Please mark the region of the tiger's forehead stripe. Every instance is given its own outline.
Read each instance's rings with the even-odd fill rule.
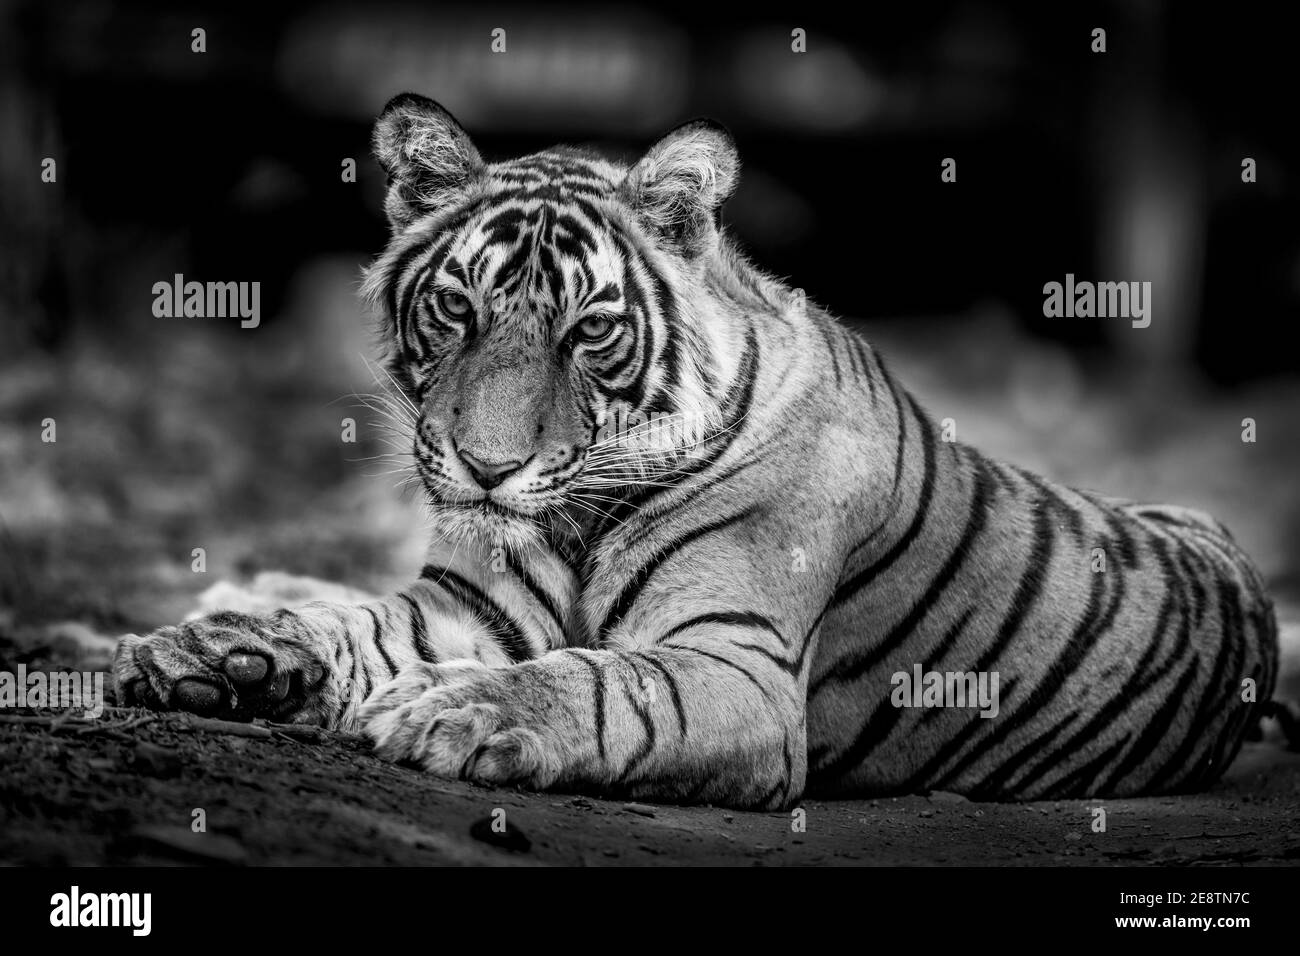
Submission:
[[[589,162],[562,157],[562,163],[544,156],[491,168],[480,205],[471,216],[459,216],[452,222],[437,222],[438,233],[445,236],[456,232],[459,259],[440,266],[468,289],[501,289],[508,293],[533,293],[532,307],[555,313],[571,290],[590,291],[600,284],[604,289],[602,301],[615,301],[613,283],[599,278],[592,267],[592,259],[617,258],[608,250],[612,223],[597,205],[567,196],[561,202],[556,195],[572,188],[591,197],[608,197],[616,181],[615,176],[599,170]],[[425,268],[411,269],[411,263],[420,257],[420,249],[413,248],[396,262],[391,274],[402,291],[394,312],[404,322],[420,286],[438,273],[445,244],[429,244]]]
[[[490,175],[501,180],[548,185],[569,185],[577,189],[610,191],[622,178],[626,171],[610,163],[580,151],[561,147],[497,163],[490,167]]]

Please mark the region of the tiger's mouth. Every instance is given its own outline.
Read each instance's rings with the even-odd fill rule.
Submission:
[[[477,542],[491,546],[502,546],[514,550],[520,550],[539,543],[542,537],[540,524],[535,517],[527,513],[486,497],[473,501],[453,501],[431,494],[430,498],[432,522],[436,530],[451,539]]]
[[[501,503],[489,497],[485,497],[468,507],[479,510],[486,516],[493,516],[508,520],[530,521],[531,517],[524,512]]]
[[[426,492],[433,510],[439,513],[461,513],[467,516],[476,516],[486,520],[509,520],[525,522],[533,520],[533,516],[527,511],[486,495],[478,498],[465,498],[447,494],[442,488],[426,486]]]

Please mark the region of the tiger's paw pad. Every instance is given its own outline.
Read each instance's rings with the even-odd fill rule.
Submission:
[[[520,725],[519,711],[507,698],[504,684],[496,673],[481,667],[421,664],[406,669],[370,697],[359,712],[362,732],[372,740],[377,753],[389,760],[409,762],[440,776],[465,778],[492,785],[518,784],[538,788],[546,787],[558,777],[558,764],[541,733]]]
[[[252,615],[225,612],[177,625],[162,628],[146,636],[127,635],[120,641],[113,664],[120,702],[126,706],[142,706],[158,710],[186,711],[200,715],[247,721],[255,717],[307,723],[322,723],[329,706],[327,662],[308,635],[296,633],[300,629],[293,615]]]

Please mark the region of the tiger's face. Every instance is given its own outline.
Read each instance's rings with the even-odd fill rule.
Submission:
[[[715,212],[733,187],[738,164],[730,137],[718,127],[699,122],[672,132],[631,169],[576,150],[559,148],[500,163],[486,164],[461,127],[434,102],[407,94],[388,104],[374,131],[375,155],[390,178],[385,205],[393,232],[389,247],[368,273],[365,291],[384,319],[388,366],[412,409],[416,469],[438,515],[455,528],[518,544],[560,512],[599,513],[626,486],[648,480],[698,445],[718,411],[716,352],[726,332],[708,327],[707,296],[698,296],[703,262],[717,243]]]

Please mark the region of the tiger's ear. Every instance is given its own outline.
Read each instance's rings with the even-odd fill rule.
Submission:
[[[385,211],[394,230],[399,231],[416,219],[435,211],[476,178],[485,167],[480,155],[458,122],[438,103],[416,94],[403,93],[388,101],[375,124],[372,135],[373,154],[388,177]]]
[[[726,128],[710,120],[700,119],[683,124],[662,137],[631,170],[620,187],[620,193],[650,230],[661,237],[686,259],[694,259],[711,248],[717,237],[717,212],[738,184],[740,161],[734,141]]]

